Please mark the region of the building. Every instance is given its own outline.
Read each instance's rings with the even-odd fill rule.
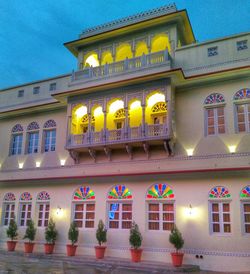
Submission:
[[[18,248],[22,249],[22,238],[28,219],[33,218],[38,227],[36,250],[43,251],[44,230],[50,216],[54,218],[59,232],[59,238],[56,244],[56,251],[64,254],[69,224],[72,220],[76,221],[80,231],[78,254],[94,254],[95,230],[99,219],[103,219],[108,227],[108,243],[107,256],[130,257],[128,235],[132,220],[136,221],[143,235],[143,259],[170,262],[169,252],[173,250],[168,241],[169,233],[175,222],[184,236],[184,263],[200,265],[202,269],[229,271],[245,271],[250,269],[250,149],[250,32],[201,43],[196,42],[186,10],[177,10],[175,5],[169,5],[85,30],[78,39],[64,44],[77,59],[77,70],[70,74],[5,89],[0,91],[0,161],[1,165],[0,180],[1,188],[0,197],[1,211],[0,244],[4,248],[6,226],[15,213],[20,233]]]

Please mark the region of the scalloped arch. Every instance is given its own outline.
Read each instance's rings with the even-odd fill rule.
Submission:
[[[23,132],[23,126],[22,128],[21,124],[16,124],[12,129],[12,133],[19,132]]]
[[[132,194],[130,190],[124,185],[116,185],[112,187],[108,193],[108,199],[116,200],[125,199],[132,199]]]
[[[49,120],[45,122],[43,127],[46,128],[51,128],[56,127],[56,122],[52,119]]]
[[[234,98],[234,100],[236,100],[249,99],[250,97],[250,89],[248,88],[243,88],[245,89],[241,89],[235,93]]]
[[[225,101],[224,96],[221,94],[217,93],[213,93],[209,95],[208,95],[205,100],[204,103],[206,105],[220,103],[224,103]]]
[[[4,195],[4,199],[3,200],[7,202],[8,201],[15,201],[16,199],[15,195],[11,192],[9,192]]]
[[[163,184],[159,183],[161,184],[156,184],[152,185],[148,188],[146,198],[149,199],[174,199],[175,197],[174,193],[171,187],[167,184]]]
[[[95,193],[89,186],[85,187],[86,186],[82,186],[78,188],[77,188],[74,193],[73,198],[74,201],[79,201],[90,200],[94,200],[95,198]]]
[[[213,198],[211,199],[218,198],[231,198],[231,195],[228,189],[229,188],[227,188],[223,186],[216,186],[212,188],[209,192],[209,198]]]
[[[29,131],[32,130],[36,130],[40,128],[38,123],[34,121],[32,122],[27,126],[27,130]]]
[[[38,193],[37,197],[37,201],[49,201],[50,200],[50,196],[48,192],[44,191],[40,191],[42,192]]]
[[[20,201],[32,201],[32,195],[28,192],[23,192],[20,197]]]

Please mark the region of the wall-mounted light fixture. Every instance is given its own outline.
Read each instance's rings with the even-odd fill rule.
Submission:
[[[36,167],[39,168],[41,166],[41,162],[39,161],[36,162]]]
[[[63,210],[59,205],[56,210],[56,214],[59,218],[60,217],[63,215]]]
[[[25,163],[19,163],[18,165],[20,170],[21,169],[22,169],[24,164]]]
[[[64,166],[66,161],[65,159],[61,159],[60,162],[61,166]]]
[[[228,146],[230,153],[232,154],[236,152],[236,145],[230,145],[232,146]]]
[[[193,156],[194,149],[186,149],[187,154],[189,157]]]

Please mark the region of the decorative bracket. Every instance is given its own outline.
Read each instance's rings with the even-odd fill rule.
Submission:
[[[173,142],[172,143],[170,139],[166,140],[164,140],[164,147],[166,151],[168,154],[168,156],[172,156],[174,155],[173,148],[174,145]]]
[[[109,161],[111,161],[111,149],[107,147],[104,147],[104,151],[106,156],[108,157]]]
[[[69,150],[69,153],[71,157],[74,161],[75,164],[78,164],[79,162],[79,157],[80,153],[74,150]]]
[[[95,162],[96,160],[96,154],[95,150],[94,150],[90,148],[88,148],[88,151],[90,155],[94,160]]]
[[[132,151],[132,146],[130,144],[126,144],[125,147],[128,154],[131,160],[133,158]]]
[[[150,147],[149,149],[149,144],[145,142],[143,144],[143,148],[147,156],[148,159],[149,157],[149,151]]]

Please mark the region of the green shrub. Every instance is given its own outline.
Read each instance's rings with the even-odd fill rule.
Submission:
[[[169,236],[169,242],[174,245],[175,248],[177,253],[178,253],[178,250],[182,248],[184,244],[184,240],[181,233],[180,232],[176,226],[173,226],[175,227],[171,230],[171,234]]]
[[[17,224],[15,220],[16,219],[11,219],[9,223],[9,225],[6,231],[7,237],[11,239],[11,241],[15,240],[17,238],[18,234],[17,230],[18,232],[18,229]]]
[[[50,244],[54,244],[56,240],[58,232],[57,234],[57,232],[55,223],[52,218],[50,219],[49,220],[48,225],[45,230],[45,238],[47,243]]]
[[[96,231],[96,238],[97,240],[99,245],[101,246],[102,244],[107,242],[107,229],[106,229],[104,224],[102,220],[100,220],[98,224],[98,227]]]
[[[35,225],[32,219],[28,221],[28,226],[27,226],[25,234],[23,239],[28,239],[30,243],[31,242],[34,241],[36,233],[36,230]]]
[[[142,236],[139,230],[139,229],[138,225],[134,222],[133,221],[132,226],[130,230],[130,235],[129,240],[131,247],[132,248],[136,249],[140,248],[140,247],[142,243]]]
[[[72,246],[73,245],[78,241],[79,232],[75,222],[72,222],[70,225],[70,227],[68,233],[68,238],[71,242]]]

